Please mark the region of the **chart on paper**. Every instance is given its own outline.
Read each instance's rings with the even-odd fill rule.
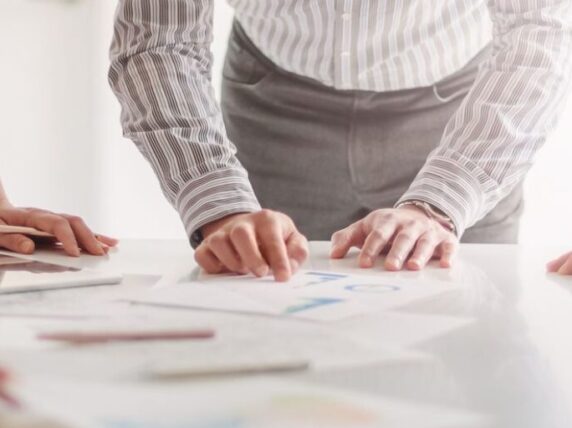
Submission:
[[[281,316],[287,316],[318,321],[332,321],[351,317],[373,311],[394,309],[418,299],[425,298],[449,289],[455,285],[448,283],[435,281],[429,282],[421,282],[414,280],[395,279],[390,281],[386,277],[314,271],[301,271],[286,283],[276,283],[271,277],[259,278],[232,275],[220,276],[206,276],[191,281],[187,280],[163,286],[152,291],[137,301],[141,302],[162,305]]]

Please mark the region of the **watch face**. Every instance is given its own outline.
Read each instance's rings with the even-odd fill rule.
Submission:
[[[193,249],[195,249],[201,244],[203,240],[203,236],[201,230],[197,230],[191,234],[190,239],[190,243]]]

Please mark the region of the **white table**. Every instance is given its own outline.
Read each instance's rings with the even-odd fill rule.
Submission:
[[[461,285],[452,291],[412,304],[401,310],[402,314],[443,315],[471,319],[465,326],[418,344],[414,348],[431,355],[430,360],[372,365],[316,373],[308,372],[296,377],[322,385],[341,387],[377,395],[422,403],[442,405],[492,415],[494,427],[506,428],[572,427],[572,279],[545,274],[543,265],[559,251],[546,249],[524,249],[517,246],[486,245],[463,245],[454,269],[442,270],[432,266],[421,272],[383,273],[380,263],[372,270],[379,276],[447,281]],[[122,285],[13,296],[0,296],[0,362],[4,360],[24,375],[34,374],[30,359],[37,359],[37,370],[46,370],[43,351],[31,334],[44,322],[43,318],[30,319],[24,315],[42,308],[60,307],[64,316],[69,308],[70,323],[74,317],[94,310],[110,301],[135,296],[153,285],[159,277],[187,266],[190,271],[195,267],[191,250],[185,241],[123,241],[119,248],[106,258],[83,256],[78,260],[43,251],[38,254],[40,259],[67,265],[119,271],[126,275]],[[339,262],[327,259],[329,243],[311,243],[311,269],[357,271],[355,255]],[[158,310],[145,307],[132,307],[136,315],[198,319],[193,311]],[[383,332],[403,329],[398,317],[382,328],[379,339],[384,340]],[[27,350],[31,356],[21,362],[9,356]],[[99,370],[93,377],[105,378],[107,374]],[[392,334],[387,334],[387,341],[392,342]],[[109,373],[110,381],[118,372]],[[371,322],[380,322],[374,316]]]

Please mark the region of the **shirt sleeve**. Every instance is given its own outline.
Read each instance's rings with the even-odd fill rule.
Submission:
[[[554,126],[570,83],[572,47],[572,2],[568,0],[497,0],[488,2],[494,28],[492,56],[481,66],[472,88],[446,127],[440,145],[434,150],[408,190],[398,203],[409,200],[420,200],[431,204],[449,216],[455,225],[458,235],[482,218],[520,182],[532,164],[536,153],[546,140],[547,133]]]
[[[260,207],[244,169],[236,158],[236,148],[227,138],[220,109],[215,99],[211,81],[213,18],[214,0],[120,0],[117,7],[110,58],[109,82],[122,107],[121,119],[124,135],[133,141],[150,163],[159,180],[164,194],[179,213],[190,237],[202,225],[233,213],[258,211]]]

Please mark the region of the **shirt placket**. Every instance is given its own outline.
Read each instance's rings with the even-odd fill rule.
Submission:
[[[352,50],[351,46],[352,26],[352,0],[336,0],[336,7],[334,37],[335,42],[334,51],[335,85],[341,89],[350,89],[352,80],[351,71]]]

